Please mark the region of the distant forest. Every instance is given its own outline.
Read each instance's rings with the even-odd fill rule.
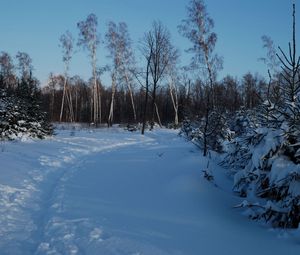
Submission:
[[[214,49],[217,42],[217,36],[213,31],[214,23],[207,13],[203,21],[196,19],[197,12],[204,12],[199,5],[200,1],[193,1],[187,9],[187,18],[178,25],[179,32],[191,41],[192,48],[186,50],[192,57],[192,63],[187,66],[180,66],[180,57],[177,50],[172,44],[171,36],[167,28],[161,22],[155,21],[150,31],[146,31],[141,40],[137,49],[133,49],[127,25],[123,22],[119,23],[111,22],[107,25],[107,30],[103,37],[105,41],[100,44],[97,19],[96,15],[90,14],[85,20],[77,22],[78,34],[77,39],[68,31],[59,37],[62,54],[62,58],[65,68],[61,74],[50,73],[47,84],[41,88],[40,83],[34,76],[32,60],[26,52],[18,52],[15,57],[11,56],[3,50],[0,55],[0,88],[9,92],[17,92],[24,82],[33,83],[40,95],[40,100],[43,110],[47,112],[49,121],[54,122],[81,122],[112,125],[114,123],[134,124],[141,123],[178,126],[186,117],[192,118],[205,116],[209,103],[222,114],[233,113],[242,107],[246,109],[253,109],[266,100],[269,88],[269,81],[257,74],[248,73],[239,79],[229,75],[221,80],[217,80],[217,74],[222,68],[223,58],[216,55]],[[90,61],[91,71],[91,78],[87,81],[76,75],[70,78],[69,70],[73,55],[77,48],[85,51]],[[99,47],[107,48],[112,64],[100,68],[97,59],[97,51]],[[264,61],[273,61],[273,47],[272,40],[264,35],[262,47],[266,47],[266,57]],[[101,78],[104,73],[108,74],[111,78],[111,84],[103,84]],[[137,50],[143,57],[143,61],[136,62]],[[276,85],[272,86],[272,90],[276,90]]]

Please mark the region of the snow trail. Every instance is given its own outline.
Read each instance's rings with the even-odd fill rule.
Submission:
[[[271,230],[249,221],[231,207],[241,202],[240,198],[233,196],[231,189],[231,180],[227,179],[223,171],[213,161],[210,167],[214,175],[217,187],[202,177],[202,171],[206,165],[206,159],[202,158],[200,152],[191,144],[178,137],[176,131],[160,130],[149,132],[144,136],[113,128],[94,131],[77,131],[71,135],[70,131],[59,131],[58,136],[50,140],[25,143],[6,143],[4,151],[0,156],[1,162],[0,171],[2,178],[0,182],[0,254],[75,254],[135,255],[160,254],[248,254],[296,254],[299,248],[296,244],[297,231],[285,232]]]

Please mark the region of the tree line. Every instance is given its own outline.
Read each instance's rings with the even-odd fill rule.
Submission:
[[[180,57],[177,49],[172,44],[171,35],[167,28],[159,21],[153,22],[151,29],[144,34],[138,45],[138,49],[133,48],[128,28],[125,22],[116,23],[112,21],[108,23],[104,38],[104,43],[100,44],[97,15],[93,14],[88,15],[86,19],[77,23],[78,34],[77,39],[68,31],[60,36],[59,40],[64,68],[61,74],[50,73],[47,83],[41,90],[41,100],[43,108],[46,111],[51,122],[87,122],[96,125],[106,123],[109,127],[114,123],[141,124],[143,133],[147,123],[152,129],[155,123],[159,125],[169,125],[177,127],[187,117],[191,118],[204,116],[208,119],[211,111],[217,109],[222,113],[235,111],[241,107],[252,109],[263,101],[267,93],[267,82],[257,74],[246,73],[240,80],[229,75],[220,81],[217,80],[217,74],[222,68],[223,58],[214,53],[217,36],[213,31],[214,23],[206,11],[204,2],[192,0],[187,9],[187,18],[181,22],[178,27],[180,34],[191,41],[192,47],[186,51],[192,55],[191,65],[185,66],[180,66]],[[1,52],[0,59],[0,74],[3,80],[2,87],[10,89],[16,87],[20,63],[15,65],[11,56],[6,52]],[[71,78],[69,71],[76,46],[83,50],[87,53],[91,68],[91,78],[87,81],[76,75]],[[101,66],[97,58],[97,53],[100,46],[106,48],[111,61],[110,65]],[[29,63],[23,63],[23,67],[32,74],[33,68],[31,58]],[[105,72],[109,75],[111,84],[104,84],[101,78]],[[142,57],[142,61],[137,62],[136,57],[139,53]],[[202,17],[196,15],[206,12]]]
[[[197,20],[197,13],[202,12],[201,1],[191,1],[191,5],[187,8],[188,16],[178,27],[179,32],[190,40],[193,45],[188,51],[193,55],[191,64],[187,66],[179,66],[180,58],[178,51],[172,44],[171,35],[167,28],[159,21],[153,22],[151,29],[145,33],[139,42],[138,49],[133,48],[128,28],[125,22],[116,23],[112,21],[108,23],[103,45],[108,51],[111,64],[100,68],[97,59],[97,52],[100,42],[99,35],[97,30],[98,22],[95,14],[91,14],[84,20],[77,23],[78,33],[77,46],[87,51],[91,66],[91,78],[86,82],[78,76],[70,77],[68,72],[74,51],[75,40],[69,31],[65,32],[60,38],[60,42],[65,69],[63,74],[57,75],[50,74],[47,85],[42,90],[44,106],[49,113],[51,121],[89,122],[96,125],[104,123],[110,126],[114,123],[122,123],[133,124],[142,123],[143,133],[147,123],[152,129],[154,124],[163,125],[169,124],[177,127],[187,115],[208,116],[211,110],[217,108],[222,112],[232,112],[242,107],[253,108],[261,102],[265,96],[267,88],[267,82],[257,74],[246,73],[240,80],[229,75],[219,82],[217,78],[217,72],[222,69],[222,58],[213,53],[218,36],[212,31],[214,26],[213,20],[206,15],[204,22]],[[106,72],[110,77],[111,84],[103,84],[101,77]],[[136,62],[136,54],[141,54],[143,61]]]
[[[208,92],[204,82],[201,79],[193,81],[183,73],[181,77],[177,77],[176,81],[171,81],[171,84],[164,84],[157,89],[155,107],[158,111],[160,123],[164,125],[181,123],[185,116],[203,116],[206,96]],[[247,73],[240,79],[228,75],[214,85],[216,106],[223,112],[234,112],[242,107],[248,109],[252,109],[259,105],[266,96],[268,87],[268,83],[265,78],[257,74]],[[115,123],[133,123],[142,122],[144,114],[145,88],[136,86],[132,89],[132,94],[124,87],[120,86],[114,93],[114,119]],[[68,87],[72,100],[72,114],[75,122],[90,122],[91,118],[90,113],[91,81],[86,81],[78,76],[69,77]],[[52,121],[60,122],[61,105],[63,96],[64,79],[63,75],[58,75],[50,74],[48,85],[42,88],[43,97],[43,101]],[[107,123],[111,107],[112,88],[103,86],[100,82],[99,86],[102,92],[102,118]],[[61,121],[70,121],[71,117],[70,109],[67,106],[64,111]],[[134,114],[131,101],[132,96],[134,98],[135,114]],[[145,116],[149,120],[153,117],[150,111]],[[151,103],[149,99],[147,108],[150,109]],[[158,122],[157,113],[154,120]],[[173,99],[176,103],[174,108]],[[176,83],[176,89],[174,84],[172,83]]]

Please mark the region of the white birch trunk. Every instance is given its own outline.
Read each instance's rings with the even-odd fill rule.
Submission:
[[[113,120],[114,103],[114,99],[115,95],[116,87],[115,75],[113,73],[112,78],[112,94],[111,99],[110,110],[108,120],[108,126],[112,126]]]
[[[127,86],[130,96],[132,108],[134,117],[134,118],[135,123],[137,119],[135,105],[134,101],[132,88],[130,83],[129,80],[127,72],[125,72],[125,77]]]
[[[172,78],[170,78],[169,85],[170,94],[172,103],[173,104],[174,114],[175,114],[174,121],[175,126],[178,126],[179,122],[178,117],[178,95],[176,85],[175,87],[174,82]]]
[[[60,117],[59,122],[63,121],[62,120],[63,112],[64,108],[64,104],[66,95],[67,77],[68,64],[66,62],[65,64],[65,73],[64,80],[63,93],[61,106]]]
[[[158,108],[156,103],[154,103],[155,107],[155,109],[158,121],[160,127],[162,127],[162,125],[159,113]]]

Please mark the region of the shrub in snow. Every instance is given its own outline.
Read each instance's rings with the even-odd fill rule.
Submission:
[[[140,129],[140,125],[131,124],[127,124],[125,128],[124,129],[128,131],[133,132],[138,131]]]
[[[272,222],[274,226],[282,227],[295,228],[299,227],[300,217],[300,105],[300,58],[296,56],[295,17],[295,3],[293,6],[293,39],[292,44],[289,44],[289,53],[287,56],[279,46],[281,56],[277,56],[282,65],[282,71],[277,82],[280,93],[280,100],[274,100],[269,93],[269,88],[267,98],[258,110],[257,126],[249,132],[243,132],[236,137],[229,147],[230,148],[224,160],[223,165],[227,166],[233,170],[234,174],[234,190],[242,196],[246,197],[253,202],[242,203],[239,207],[251,207],[253,212],[250,217],[257,219],[264,219]],[[264,204],[258,203],[259,198],[264,198]],[[270,79],[270,86],[272,81],[272,77],[269,71]]]
[[[28,101],[22,98],[11,95],[12,96],[8,96],[3,92],[0,98],[0,138],[3,140],[7,139],[11,140],[15,139],[20,138],[24,135],[27,135],[31,137],[43,138],[48,135],[52,134],[52,128],[49,122],[47,121],[46,114],[42,112],[39,106],[35,100],[31,101]]]
[[[257,126],[257,115],[255,110],[247,110],[243,108],[240,109],[240,110],[230,116],[227,116],[229,129],[234,132],[234,136],[242,136],[248,133],[251,133]]]
[[[250,201],[239,206],[241,207],[251,207],[251,212],[250,217],[254,219],[264,219],[271,222],[274,226],[281,227],[294,228],[298,227],[300,220],[300,168],[299,164],[300,160],[300,104],[299,97],[287,97],[289,90],[285,89],[285,99],[276,104],[268,99],[257,109],[252,112],[247,112],[245,117],[244,112],[239,112],[231,125],[231,129],[235,131],[236,137],[229,143],[225,158],[221,164],[225,167],[228,168],[234,177],[233,190]]]
[[[226,118],[221,114],[216,111],[211,111],[207,119],[203,117],[201,118],[197,118],[192,121],[186,117],[182,123],[180,134],[184,136],[189,140],[190,140],[198,147],[203,150],[207,145],[207,149],[219,152],[223,151],[223,144],[224,140],[228,140],[230,133],[227,127]]]
[[[178,133],[186,138],[186,139],[191,140],[192,140],[192,134],[193,130],[197,128],[198,122],[196,121],[191,121],[189,118],[185,117],[182,123],[180,133]]]
[[[258,127],[256,123],[257,121],[257,117],[254,110],[246,110],[242,109],[237,111],[234,116],[230,118],[229,125],[230,129],[232,132],[230,141],[227,145],[226,151],[226,155],[221,163],[222,167],[230,169],[230,173],[234,173],[239,170],[245,167],[248,163],[251,157],[250,146],[253,146],[261,136],[254,130]]]
[[[261,126],[248,131],[233,139],[228,148],[227,154],[222,163],[223,166],[228,168],[234,176],[234,191],[247,198],[253,202],[241,207],[252,207],[251,219],[264,219],[271,222],[274,226],[292,228],[298,227],[300,220],[300,168],[299,164],[300,158],[300,140],[299,131],[291,132],[287,122],[282,122],[280,128],[273,128],[279,123],[272,123],[271,127],[265,126],[261,122]],[[258,198],[264,198],[264,204],[257,203]],[[292,132],[293,142],[291,142],[291,134]]]

